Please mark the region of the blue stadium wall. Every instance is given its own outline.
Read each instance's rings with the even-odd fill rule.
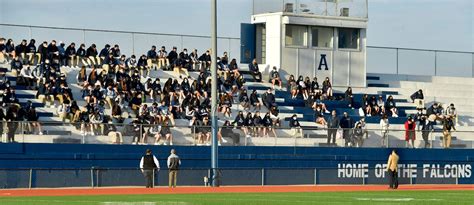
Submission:
[[[262,176],[261,169],[265,167],[265,184],[283,184],[298,183],[299,179],[303,185],[315,183],[322,184],[359,184],[363,183],[372,184],[385,183],[384,166],[392,149],[372,148],[274,147],[257,147],[251,146],[229,147],[225,146],[219,148],[219,167],[228,169],[223,174],[223,178],[227,178],[227,184],[241,184],[242,182],[238,175],[244,175],[249,179],[249,184],[259,184]],[[53,144],[0,144],[0,170],[26,168],[39,168],[43,169],[80,168],[88,169],[92,167],[101,168],[137,168],[141,157],[147,148],[152,149],[159,160],[162,167],[166,165],[166,159],[172,147],[166,146],[111,145]],[[400,159],[402,179],[402,183],[449,183],[474,184],[473,168],[474,164],[474,149],[454,149],[450,150],[436,149],[397,149]],[[189,173],[187,185],[202,185],[202,175],[206,175],[207,170],[210,166],[210,147],[202,146],[174,146],[182,160],[182,169],[203,169]],[[83,178],[78,177],[78,181],[86,186],[90,185],[90,172],[85,171]],[[56,180],[46,180],[46,182],[33,182],[37,187],[46,186]],[[16,182],[11,186],[12,180],[10,176],[10,185],[5,187],[23,187],[27,182]],[[166,182],[166,172],[162,171],[159,176],[161,183]],[[53,184],[48,187],[65,186],[68,184]],[[114,182],[101,182],[102,185],[114,185]],[[292,182],[288,182],[288,175],[295,176]],[[143,183],[137,180],[137,185]],[[76,171],[75,176],[80,175]],[[185,183],[186,179],[180,180]]]

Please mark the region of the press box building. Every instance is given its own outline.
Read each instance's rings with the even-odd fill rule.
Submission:
[[[265,9],[269,6],[264,1],[254,5],[256,11],[251,18],[251,24],[241,24],[241,63],[248,63],[255,57],[265,75],[275,65],[283,76],[286,80],[292,73],[296,79],[299,75],[312,77],[317,76],[320,83],[328,76],[334,86],[366,87],[366,65],[367,25],[368,21],[366,0],[356,0],[348,1],[328,0],[312,1],[283,1],[281,7],[276,9]]]

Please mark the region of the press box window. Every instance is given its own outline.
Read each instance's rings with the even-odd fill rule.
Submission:
[[[329,48],[333,47],[332,46],[333,32],[333,28],[321,27],[311,27],[312,47]]]
[[[339,28],[338,31],[338,48],[347,49],[358,49],[359,39],[359,29],[349,28]]]
[[[288,46],[307,46],[307,40],[306,40],[308,35],[306,34],[308,33],[307,28],[306,26],[290,25],[286,25],[285,34],[285,45]]]

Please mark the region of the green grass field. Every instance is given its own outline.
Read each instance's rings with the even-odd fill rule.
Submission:
[[[91,196],[72,196],[50,197],[0,197],[0,204],[3,205],[235,205],[239,204],[248,205],[292,205],[299,204],[304,205],[309,204],[351,205],[382,204],[387,205],[404,204],[418,204],[439,205],[443,204],[456,205],[474,205],[474,191],[381,191],[377,192],[324,192],[302,193],[222,193],[196,194],[142,195],[113,195]]]

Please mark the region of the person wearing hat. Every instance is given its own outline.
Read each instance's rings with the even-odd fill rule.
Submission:
[[[407,146],[408,148],[411,140],[411,145],[413,149],[415,147],[414,142],[416,138],[416,123],[414,119],[413,119],[410,115],[404,125],[405,129],[405,139],[407,143]]]
[[[390,179],[389,180],[389,189],[397,189],[398,187],[398,165],[399,157],[394,149],[392,152],[389,156],[387,164],[387,171],[389,174]]]
[[[159,171],[160,167],[159,162],[150,149],[147,149],[144,156],[143,155],[140,161],[140,168],[146,180],[146,188],[153,188],[154,186],[154,179],[155,174]]]
[[[448,116],[443,120],[443,147],[446,148],[450,148],[451,142],[451,130],[456,130],[454,124],[453,119],[450,115],[446,115]]]

